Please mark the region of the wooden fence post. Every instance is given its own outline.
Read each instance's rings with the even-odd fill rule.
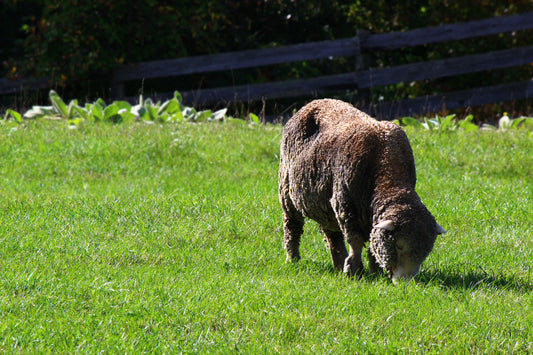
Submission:
[[[358,39],[358,53],[355,60],[355,70],[356,74],[364,72],[368,70],[370,66],[369,63],[370,63],[369,54],[364,45],[367,39],[370,35],[369,31],[363,30],[357,30],[356,35]],[[353,104],[359,107],[368,105],[365,101],[371,97],[371,88],[360,88],[356,86],[353,91],[354,92],[351,96],[352,105]]]
[[[362,46],[361,43],[364,43],[369,35],[369,32],[365,30],[357,30],[356,35],[356,56],[355,71],[362,71],[368,69],[368,54],[362,50]]]

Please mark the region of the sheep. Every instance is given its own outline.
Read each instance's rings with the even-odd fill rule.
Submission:
[[[334,267],[350,276],[361,277],[364,273],[361,255],[363,246],[369,241],[368,260],[370,274],[379,273],[381,267],[395,283],[403,279],[410,279],[418,273],[420,266],[432,249],[437,236],[445,232],[425,206],[415,191],[416,175],[413,153],[405,132],[395,123],[376,120],[346,102],[330,99],[314,100],[302,108],[285,124],[281,141],[279,175],[279,199],[283,212],[284,248],[287,254],[287,261],[298,261],[300,257],[299,247],[305,218],[315,220],[324,234]],[[349,254],[346,248],[345,241],[349,246]]]

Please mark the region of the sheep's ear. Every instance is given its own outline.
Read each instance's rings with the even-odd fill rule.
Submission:
[[[394,222],[391,220],[387,220],[383,221],[374,226],[374,228],[387,230],[388,231],[393,231],[395,228]]]
[[[436,227],[437,234],[445,234],[446,232],[446,231],[443,227],[438,224],[437,225],[437,229]]]

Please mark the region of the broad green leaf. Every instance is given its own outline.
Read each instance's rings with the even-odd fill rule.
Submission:
[[[12,117],[17,123],[21,123],[22,121],[22,117],[20,113],[11,109],[7,109],[9,110],[6,110],[6,113],[4,117],[6,120],[10,117]]]
[[[118,114],[121,116],[122,120],[122,122],[126,123],[130,123],[135,121],[136,119],[136,115],[128,111],[124,110],[120,110]]]
[[[180,107],[181,111],[182,110],[184,109],[182,95],[177,91],[174,92],[174,97],[178,103]]]
[[[105,109],[106,105],[107,106],[104,100],[100,98],[98,98],[95,102],[94,104],[95,106],[99,106],[101,110]]]
[[[103,112],[103,120],[108,121],[116,123],[121,122],[122,118],[118,113],[119,109],[117,105],[114,103],[105,108]]]
[[[103,120],[103,112],[102,108],[98,105],[95,104],[94,106],[93,104],[89,112],[89,119],[92,121],[99,122]]]
[[[195,121],[198,122],[202,122],[208,120],[212,115],[212,111],[210,110],[206,110],[199,112],[196,114]]]
[[[180,122],[184,121],[184,119],[182,111],[179,108],[177,111],[172,114],[171,113],[170,119],[171,121],[175,121]]]
[[[447,130],[454,129],[454,126],[453,121],[455,117],[455,115],[449,115],[444,118],[441,119],[440,125],[439,129],[443,130]]]
[[[467,132],[474,132],[479,130],[479,127],[475,124],[472,123],[468,121],[460,121],[458,124],[460,128]]]
[[[250,113],[249,116],[250,121],[256,124],[260,124],[260,121],[258,116],[253,113]]]
[[[161,113],[166,112],[171,115],[172,115],[178,112],[181,112],[181,107],[177,99],[173,98],[174,99],[169,100],[162,104],[162,105],[159,109],[160,114]]]
[[[49,94],[50,99],[53,106],[57,114],[61,116],[63,118],[67,119],[69,118],[68,113],[68,108],[64,101],[61,98],[54,90],[51,90]]]
[[[128,111],[131,111],[132,106],[131,105],[129,102],[125,101],[115,101],[114,103],[118,108],[120,110],[124,109]]]
[[[171,117],[169,113],[165,112],[161,113],[163,114],[158,115],[158,121],[162,122],[166,122],[170,121]]]
[[[401,123],[406,126],[410,126],[416,128],[423,128],[423,126],[419,121],[414,118],[410,117],[405,117],[401,119]]]
[[[158,117],[157,111],[157,107],[149,103],[149,99],[145,101],[145,107],[147,114],[147,118],[152,121],[156,121]]]
[[[475,124],[472,123],[474,116],[470,114],[471,115],[466,116],[465,119],[458,121],[457,126],[467,132],[474,132],[479,130],[479,127]]]
[[[146,111],[146,115],[143,115],[143,120],[156,121],[158,117],[157,111],[158,113],[158,109],[157,107],[150,98],[144,100],[143,107],[144,107]]]
[[[169,106],[171,100],[168,100],[159,106],[159,107],[157,111],[157,115],[159,116],[165,112],[167,111],[167,107]]]
[[[85,120],[87,120],[89,119],[89,115],[88,111],[84,108],[77,106],[75,106],[74,109],[78,115],[79,116]]]
[[[451,115],[446,116],[446,119],[453,119],[457,116],[455,114],[451,114]]]
[[[151,98],[148,98],[144,100],[143,106],[145,107],[149,107],[149,106],[151,107],[156,106]]]
[[[520,118],[513,119],[511,122],[510,128],[514,129],[518,129],[521,124],[527,119],[524,117],[518,117]]]
[[[77,126],[84,120],[81,118],[75,118],[77,119],[72,119],[68,120],[68,124],[70,125]]]
[[[523,119],[520,124],[519,128],[526,129],[533,128],[533,118],[527,117],[522,117]]]
[[[471,114],[470,114],[466,116],[462,122],[472,122],[474,118],[475,117]]]
[[[79,107],[78,105],[78,101],[77,100],[73,100],[69,102],[67,113],[67,117],[69,118],[73,118],[73,117],[78,111],[75,109]]]

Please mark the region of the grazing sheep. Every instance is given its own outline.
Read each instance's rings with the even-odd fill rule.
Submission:
[[[288,261],[300,260],[299,246],[305,216],[318,222],[327,242],[335,268],[352,276],[360,276],[363,272],[361,253],[365,242],[370,242],[368,253],[370,273],[378,272],[380,266],[391,276],[393,281],[410,278],[417,274],[421,264],[431,251],[437,236],[445,232],[423,204],[415,191],[416,175],[413,155],[407,136],[399,126],[391,122],[377,121],[349,104],[339,100],[325,99],[313,101],[302,108],[289,120],[284,129],[281,145],[279,176],[279,196],[283,211],[284,241]],[[344,241],[348,243],[350,251],[348,255]]]

